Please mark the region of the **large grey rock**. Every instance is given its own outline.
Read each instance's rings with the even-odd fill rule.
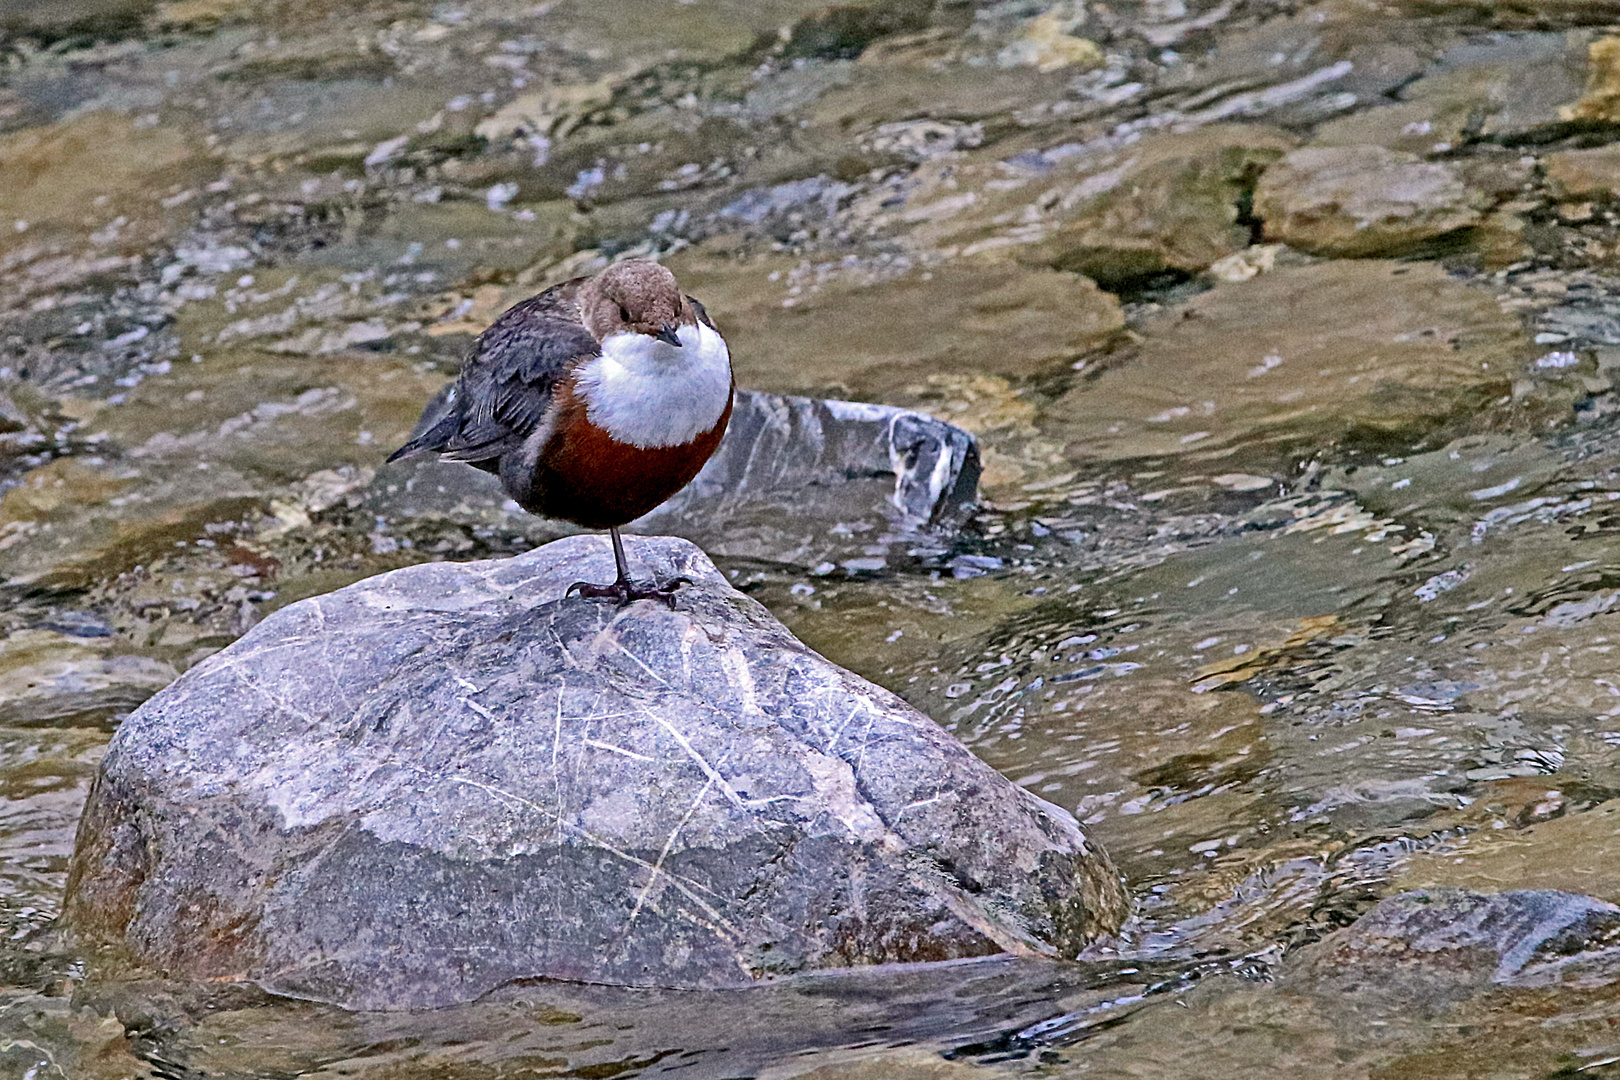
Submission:
[[[541,977],[636,985],[730,988],[805,969],[1015,953],[1068,957],[1124,919],[1126,903],[1116,872],[1068,814],[1006,781],[914,708],[807,650],[760,606],[732,589],[696,547],[670,537],[630,540],[638,571],[691,577],[674,611],[648,601],[626,607],[562,596],[574,579],[607,580],[613,570],[605,539],[575,536],[511,560],[411,566],[283,609],[143,705],[118,730],[86,805],[65,902],[66,925],[80,937],[176,977],[249,979],[272,991],[360,1008],[425,1007],[470,1000],[509,980]]]
[[[696,542],[713,554],[824,569],[876,570],[943,553],[974,505],[980,468],[978,445],[972,434],[920,412],[879,405],[740,390],[726,435],[717,451],[690,485],[662,506],[629,526],[631,532],[676,534]],[[377,475],[367,509],[396,526],[434,519],[520,533],[539,543],[570,531],[573,527],[528,516],[506,497],[495,477],[463,465],[423,458],[386,467]],[[436,418],[435,405],[430,405],[418,430]]]

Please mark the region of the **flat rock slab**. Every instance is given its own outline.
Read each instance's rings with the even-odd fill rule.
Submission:
[[[1344,257],[1398,255],[1480,221],[1484,201],[1447,164],[1426,161],[1415,155],[1373,146],[1308,147],[1291,152],[1265,171],[1255,191],[1252,212],[1264,222],[1264,236],[1314,254]]]
[[[1226,453],[1232,446],[1297,442],[1321,445],[1354,432],[1434,431],[1449,419],[1485,408],[1510,390],[1531,343],[1517,317],[1503,312],[1491,294],[1452,280],[1439,266],[1370,260],[1343,260],[1277,268],[1247,281],[1221,283],[1174,310],[1142,318],[1143,344],[1121,351],[1097,377],[1078,381],[1049,411],[1051,431],[1064,437],[1074,460]]]
[[[88,800],[70,875],[65,922],[78,937],[174,978],[250,980],[274,992],[364,1009],[440,1006],[470,1000],[508,981],[539,977],[642,986],[735,987],[806,969],[1016,953],[1068,957],[1124,919],[1127,902],[1116,872],[1069,815],[1002,778],[916,709],[811,652],[755,602],[733,590],[696,546],[672,538],[631,538],[628,552],[638,573],[689,577],[676,608],[562,598],[571,581],[610,579],[613,567],[605,538],[573,536],[511,560],[412,566],[285,608],[147,702],[119,728]]]

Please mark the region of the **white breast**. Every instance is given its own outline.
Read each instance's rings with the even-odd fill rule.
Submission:
[[[641,333],[621,332],[602,340],[601,355],[583,364],[576,377],[576,392],[585,403],[588,420],[620,442],[645,449],[684,445],[717,425],[729,399],[732,378],[729,351],[723,338],[714,330],[701,324],[679,328],[680,349]]]

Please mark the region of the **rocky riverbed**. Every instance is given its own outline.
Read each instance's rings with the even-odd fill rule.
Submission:
[[[1606,974],[1620,785],[1620,550],[1610,555],[1620,491],[1620,5],[1604,0],[854,0],[487,0],[19,0],[0,12],[0,954],[0,1064],[37,1077],[637,1075],[943,1077],[959,1075],[1620,1076],[1620,987]],[[1070,966],[1022,960],[881,972],[714,998],[527,984],[439,1015],[347,1013],[217,986],[110,981],[54,937],[79,810],[111,732],[140,703],[286,605],[410,563],[511,556],[561,534],[444,475],[382,466],[482,326],[516,298],[630,252],[665,260],[727,332],[745,388],[916,409],[976,434],[982,468],[974,513],[897,527],[894,473],[853,469],[847,502],[817,475],[795,523],[790,478],[764,506],[655,522],[710,546],[720,571],[809,645],[921,708],[1017,785],[1074,813],[1125,874],[1136,909],[1120,940]],[[1436,937],[1433,909],[1475,936]]]

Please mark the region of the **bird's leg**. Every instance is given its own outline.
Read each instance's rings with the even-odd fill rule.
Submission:
[[[622,606],[641,599],[652,599],[662,601],[673,610],[675,603],[675,593],[682,584],[690,584],[690,579],[679,577],[660,587],[655,580],[648,586],[637,585],[631,578],[622,540],[618,528],[612,527],[610,533],[617,571],[617,578],[612,584],[597,585],[586,582],[576,582],[569,587],[565,595],[571,595],[577,591],[582,598],[614,598]]]

